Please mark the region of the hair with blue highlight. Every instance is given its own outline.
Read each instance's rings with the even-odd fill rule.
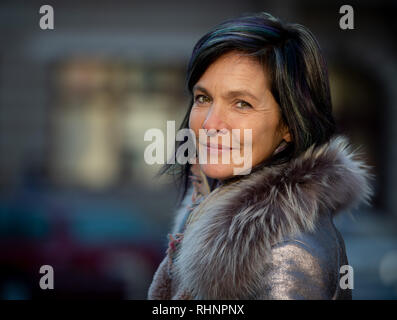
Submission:
[[[250,14],[227,20],[215,27],[199,39],[194,48],[188,64],[186,76],[186,88],[191,96],[190,104],[180,128],[189,128],[190,111],[193,104],[193,95],[192,88],[211,64],[223,54],[234,51],[254,57],[263,65],[270,79],[271,91],[280,109],[281,123],[288,127],[292,140],[286,149],[252,169],[255,170],[265,166],[285,162],[297,156],[313,145],[319,145],[328,141],[335,132],[335,123],[332,113],[332,107],[327,66],[319,45],[313,34],[305,27],[299,24],[293,24],[285,23],[265,12]],[[188,177],[191,165],[187,164],[178,170],[172,172],[179,175],[181,186],[180,201],[185,196],[188,185]],[[165,165],[160,174],[181,165]],[[184,142],[176,142],[175,153],[179,145]]]

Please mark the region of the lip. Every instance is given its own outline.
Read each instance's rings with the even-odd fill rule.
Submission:
[[[203,146],[209,148],[207,149],[223,150],[231,150],[235,148],[233,148],[219,144],[207,144],[199,143]]]
[[[233,148],[219,144],[218,145],[212,144],[207,144],[207,148],[218,149],[225,150],[229,150],[233,149]]]
[[[223,152],[230,151],[236,148],[233,148],[219,144],[206,144],[200,143],[201,146],[206,147],[208,153],[213,153],[220,154]]]

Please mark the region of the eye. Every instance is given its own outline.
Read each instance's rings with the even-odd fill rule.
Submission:
[[[243,109],[252,108],[252,107],[249,103],[242,100],[241,100],[237,102],[237,108],[239,109]]]
[[[208,102],[210,101],[209,97],[208,97],[204,95],[197,95],[196,97],[195,95],[194,102],[195,102],[199,104],[209,103]]]

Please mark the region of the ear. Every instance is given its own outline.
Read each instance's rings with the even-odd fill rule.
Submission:
[[[282,128],[282,139],[289,143],[292,139],[291,140],[291,135],[289,131],[289,128],[285,125],[283,123]]]
[[[291,136],[288,130],[287,131],[283,136],[283,138],[286,142],[290,143],[288,142],[291,142]]]

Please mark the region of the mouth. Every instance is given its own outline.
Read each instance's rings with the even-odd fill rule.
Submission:
[[[225,151],[230,151],[234,149],[236,149],[228,146],[226,146],[219,144],[204,144],[200,142],[200,145],[207,149],[208,152],[214,153],[221,153]]]

